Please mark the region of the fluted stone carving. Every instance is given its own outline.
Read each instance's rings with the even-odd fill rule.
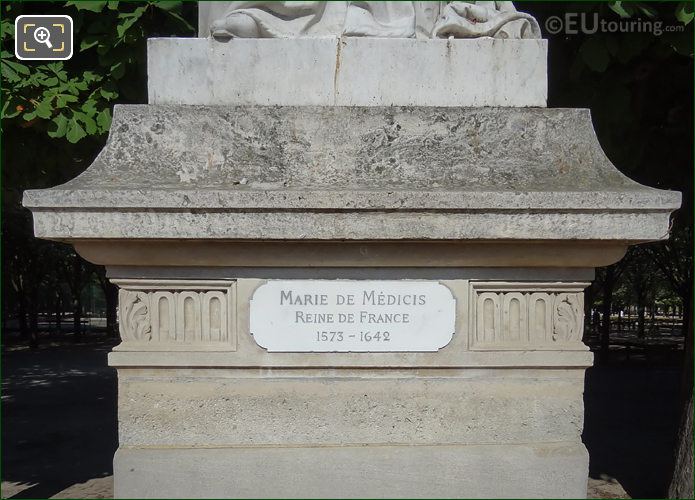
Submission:
[[[196,283],[172,283],[162,282],[155,284],[145,282],[140,285],[143,289],[122,288],[119,293],[120,321],[120,331],[123,344],[149,344],[154,346],[164,344],[170,345],[220,347],[228,350],[233,344],[233,283],[219,289],[203,289],[207,286],[215,287],[215,284]],[[127,287],[134,287],[138,284],[128,282]]]
[[[510,284],[490,282],[486,283],[478,283],[472,282],[470,290],[470,345],[472,349],[535,349],[566,349],[568,344],[575,344],[581,348],[585,348],[581,342],[583,329],[583,292],[584,284],[571,284],[565,285],[537,283],[524,283]]]

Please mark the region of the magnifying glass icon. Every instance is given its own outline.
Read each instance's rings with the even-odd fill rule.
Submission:
[[[48,48],[52,48],[52,45],[50,41],[50,31],[44,27],[40,27],[35,30],[33,35],[36,42],[39,43],[46,44]]]

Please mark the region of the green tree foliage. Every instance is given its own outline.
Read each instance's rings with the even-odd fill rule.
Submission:
[[[108,132],[111,121],[111,108],[115,101],[144,102],[146,38],[159,35],[191,35],[194,30],[192,25],[183,15],[183,2],[170,1],[130,2],[108,1],[70,1],[61,12],[70,14],[74,20],[75,55],[72,60],[37,64],[15,60],[13,51],[15,18],[36,6],[13,2],[2,5],[2,48],[1,59],[3,100],[1,114],[3,129],[9,126],[31,127],[44,131],[51,138],[64,138],[71,143],[76,143],[88,136],[99,136]]]
[[[81,1],[62,3],[40,2],[4,2],[0,4],[2,48],[0,63],[2,74],[2,158],[3,304],[5,316],[16,316],[28,340],[35,344],[37,338],[30,325],[36,322],[36,313],[50,311],[51,307],[74,311],[80,311],[81,290],[88,282],[100,282],[100,270],[81,260],[78,274],[74,271],[78,257],[70,246],[34,239],[30,213],[20,205],[23,190],[49,187],[66,182],[84,171],[103,146],[110,124],[113,103],[146,103],[146,39],[159,36],[192,36],[197,13],[197,4],[190,2],[103,2]],[[14,58],[14,20],[20,14],[69,14],[73,18],[75,47],[72,59],[58,62],[19,61]],[[105,290],[105,295],[111,295],[113,290]]]

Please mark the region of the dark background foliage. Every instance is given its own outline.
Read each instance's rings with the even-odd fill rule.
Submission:
[[[48,187],[65,182],[84,170],[102,147],[108,131],[113,103],[146,103],[146,38],[158,36],[194,36],[197,10],[196,2],[145,2],[83,1],[62,3],[58,2],[3,3],[2,17],[3,252],[3,310],[5,317],[16,317],[23,337],[37,343],[37,313],[71,309],[78,337],[82,295],[89,282],[101,286],[109,315],[109,331],[114,330],[114,289],[104,278],[103,270],[81,260],[69,247],[33,239],[30,214],[20,204],[24,189]],[[544,33],[549,40],[549,107],[590,107],[598,137],[609,158],[623,173],[646,185],[683,192],[683,207],[675,214],[670,241],[633,248],[622,262],[598,271],[597,278],[587,294],[587,327],[601,332],[604,352],[609,348],[611,312],[629,305],[635,306],[643,331],[645,311],[658,305],[679,308],[688,317],[692,295],[693,57],[692,4],[685,2],[517,2],[517,9],[535,14],[542,28],[551,16],[584,15],[590,20],[639,20],[662,23],[662,33],[638,32]],[[13,22],[16,15],[33,13],[68,13],[75,19],[75,56],[69,61],[44,64],[16,61],[13,54]],[[601,309],[603,318],[596,324],[591,309]]]
[[[79,259],[69,247],[33,239],[29,212],[21,207],[21,194],[25,189],[48,187],[67,181],[85,169],[103,145],[109,127],[113,103],[146,103],[146,38],[157,36],[194,36],[197,8],[194,2],[142,2],[88,1],[60,3],[56,2],[3,3],[2,12],[3,251],[4,316],[17,318],[22,337],[38,343],[37,315],[41,312],[71,310],[78,337],[82,295],[86,285],[97,282],[104,292],[111,333],[115,327],[113,287],[105,280],[103,270]],[[692,5],[686,2],[582,2],[572,3],[518,2],[517,8],[534,14],[543,28],[552,16],[583,15],[590,20],[639,20],[662,23],[661,33],[646,32],[546,33],[549,43],[549,107],[589,107],[598,137],[608,156],[623,173],[646,185],[683,192],[683,207],[674,216],[670,241],[633,248],[622,262],[601,270],[587,294],[587,326],[600,331],[603,350],[608,351],[611,313],[628,305],[636,307],[641,335],[644,331],[646,310],[658,306],[678,307],[687,319],[692,295],[693,58]],[[48,64],[16,61],[13,55],[13,21],[17,15],[30,13],[69,13],[75,20],[75,56],[69,61]],[[593,309],[601,309],[602,316],[597,324]]]
[[[692,324],[688,320],[691,314],[692,291],[693,81],[693,57],[692,6],[674,2],[596,3],[529,3],[522,6],[534,13],[542,26],[550,16],[562,16],[566,13],[584,13],[588,16],[596,15],[599,20],[618,21],[623,18],[660,23],[681,30],[656,34],[647,32],[603,33],[567,35],[549,35],[549,107],[587,107],[591,109],[595,129],[606,154],[621,171],[638,182],[655,187],[683,192],[683,207],[675,213],[669,241],[632,248],[621,262],[597,271],[597,278],[587,292],[587,312],[593,307],[602,310],[600,325],[602,356],[607,356],[611,327],[610,314],[617,308],[634,305],[637,310],[640,335],[644,336],[645,310],[656,303],[677,305],[683,308],[683,331],[690,346]],[[592,326],[592,319],[587,314],[587,324]]]
[[[70,311],[75,337],[81,339],[84,293],[90,282],[102,289],[110,335],[115,333],[116,288],[105,279],[104,269],[84,261],[69,246],[33,239],[31,216],[21,205],[22,192],[27,189],[49,187],[66,182],[84,170],[104,145],[111,119],[111,109],[114,103],[142,103],[147,101],[146,68],[146,39],[160,36],[193,36],[198,4],[190,2],[148,2],[86,1],[82,2],[54,2],[4,3],[2,7],[2,174],[3,196],[2,214],[3,250],[3,318],[16,318],[21,338],[35,345],[39,342],[39,314],[54,312],[59,326],[62,311]],[[49,63],[16,61],[13,54],[14,20],[20,14],[54,14],[70,14],[74,20],[74,55],[71,60]]]

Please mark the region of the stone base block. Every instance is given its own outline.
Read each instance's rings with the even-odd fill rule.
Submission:
[[[200,449],[122,448],[117,451],[114,464],[116,498],[401,498],[586,498],[588,466],[588,453],[583,445],[572,443],[546,443],[533,445],[396,446],[225,448]]]
[[[545,107],[547,92],[547,41],[540,39],[506,40],[487,38],[469,39],[429,40],[345,37],[339,38],[251,39],[238,38],[225,42],[200,38],[157,38],[148,40],[148,91],[150,104],[230,105],[357,106],[484,106]]]
[[[237,448],[310,447],[507,444],[552,443],[559,442],[579,444],[583,419],[583,369],[418,370],[332,369],[160,369],[119,369],[119,444],[131,448]]]

